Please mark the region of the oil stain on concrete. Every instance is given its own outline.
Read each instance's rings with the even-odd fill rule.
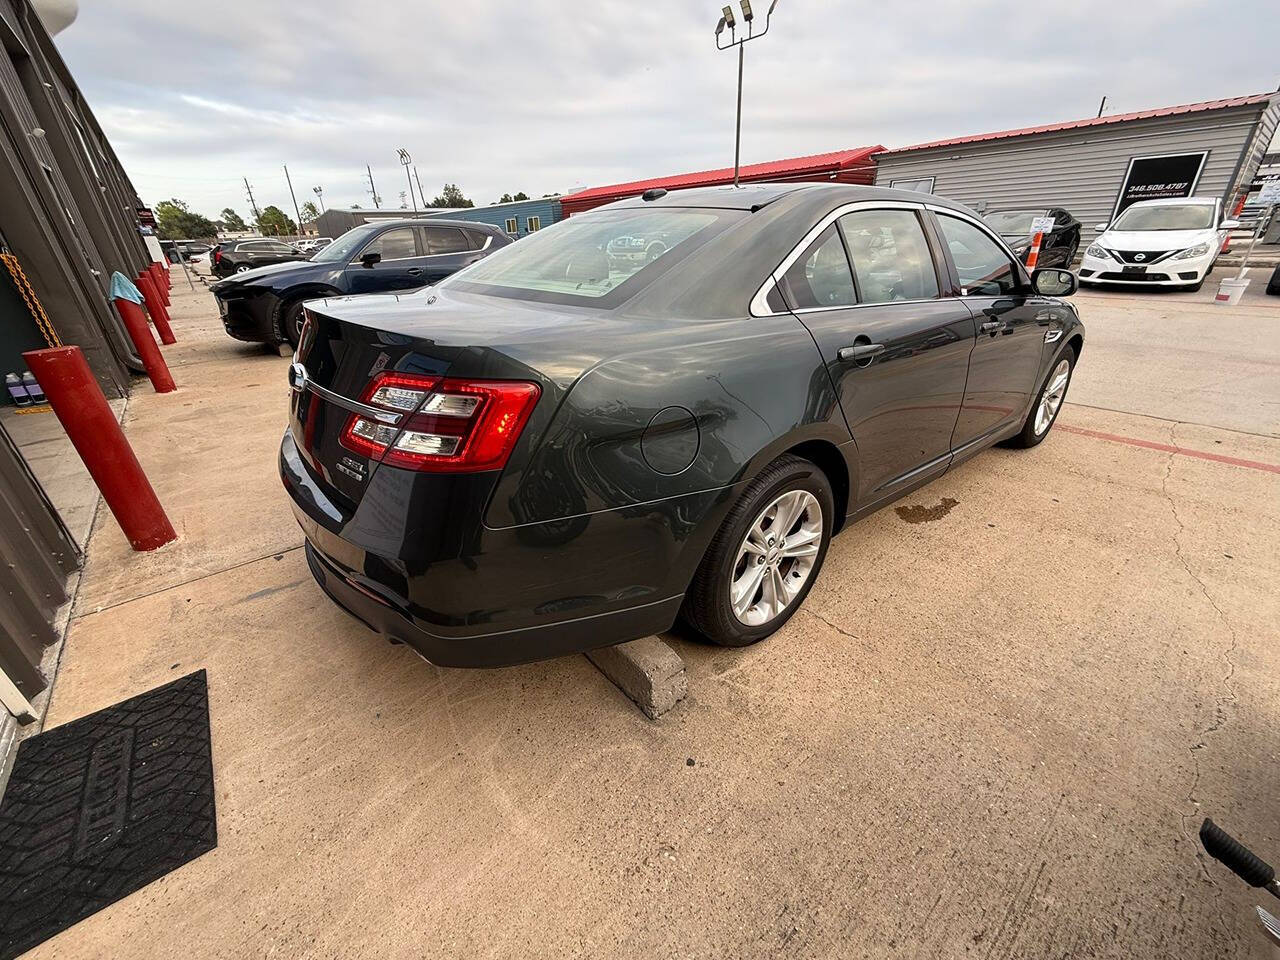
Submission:
[[[947,497],[943,497],[938,505],[932,506],[926,506],[922,504],[895,507],[895,512],[902,520],[910,524],[916,524],[935,521],[943,518],[958,504],[957,500]]]

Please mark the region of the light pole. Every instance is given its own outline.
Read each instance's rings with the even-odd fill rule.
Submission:
[[[321,186],[317,185],[312,188],[319,201],[322,215],[325,211],[325,209],[322,196],[323,190]]]
[[[401,165],[405,168],[410,197],[413,205],[413,211],[416,217],[418,212],[417,199],[413,191],[413,185],[410,167],[412,163],[412,159],[407,150],[398,147],[397,152]]]
[[[770,19],[779,0],[772,0],[766,15],[764,29],[759,33],[754,32],[755,16],[749,0],[740,0],[740,7],[745,27],[745,36],[737,37],[737,22],[732,8],[727,5],[722,8],[722,14],[715,31],[717,49],[724,50],[736,46],[738,50],[738,70],[737,105],[735,133],[734,187],[739,186],[740,152],[744,51],[745,42],[762,37],[768,32]],[[722,42],[722,36],[727,26],[731,39]]]

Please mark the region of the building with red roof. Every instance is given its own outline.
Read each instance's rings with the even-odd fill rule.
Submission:
[[[877,145],[846,150],[746,165],[740,168],[739,182],[775,181],[811,181],[872,184],[876,172],[871,157],[885,148]],[[564,196],[561,200],[563,215],[568,216],[621,199],[642,194],[647,189],[662,188],[667,190],[729,184],[733,182],[733,167],[715,169],[595,187]]]

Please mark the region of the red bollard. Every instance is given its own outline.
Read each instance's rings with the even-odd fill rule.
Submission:
[[[45,393],[52,408],[135,551],[152,550],[177,538],[176,534],[88,366],[79,347],[65,346],[24,352],[23,357]]]
[[[136,348],[155,391],[161,393],[173,391],[176,387],[162,355],[152,335],[141,306],[133,301],[115,297],[114,302],[117,310]]]
[[[155,283],[149,272],[143,271],[138,276],[137,285],[144,298],[148,312],[160,335],[161,342],[167,345],[175,343],[176,339],[171,328],[168,315],[158,294]]]
[[[157,261],[153,261],[149,268],[152,277],[156,284],[156,288],[163,304],[167,307],[170,303],[169,289],[167,281],[167,273],[162,265]]]

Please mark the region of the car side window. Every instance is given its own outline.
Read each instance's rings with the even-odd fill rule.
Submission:
[[[965,295],[1003,296],[1017,292],[1019,285],[1019,277],[1012,261],[996,242],[975,226],[957,218],[939,213],[938,218],[943,236],[954,263]]]
[[[287,244],[276,242],[269,242],[263,245],[267,252],[288,254],[293,252],[293,248]]]
[[[856,301],[853,279],[845,249],[834,223],[820,234],[785,274],[784,281],[789,298],[795,309],[805,309],[853,305]]]
[[[856,275],[860,304],[933,299],[939,296],[937,272],[919,217],[914,211],[902,209],[860,211],[848,214],[839,219]]]
[[[460,228],[450,227],[429,227],[425,230],[428,246],[428,254],[433,255],[459,253],[468,251],[471,247],[464,232]]]
[[[361,257],[371,253],[378,253],[383,261],[411,258],[418,256],[412,228],[404,227],[386,231],[375,238],[361,251]]]

